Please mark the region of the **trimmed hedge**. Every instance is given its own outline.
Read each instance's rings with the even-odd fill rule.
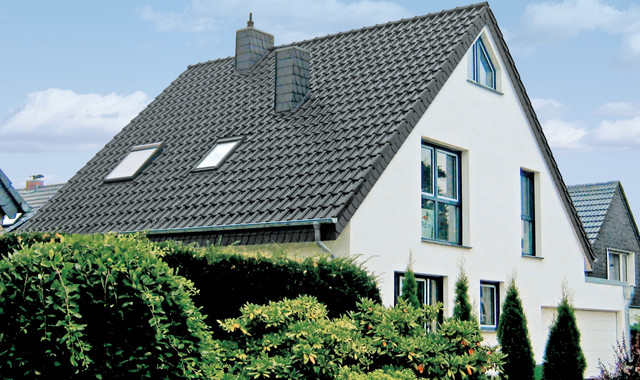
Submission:
[[[0,262],[0,370],[3,378],[102,378],[106,379],[151,378],[211,378],[218,375],[217,347],[202,316],[189,297],[195,293],[192,283],[182,277],[174,275],[173,270],[160,259],[162,253],[149,242],[136,236],[106,235],[52,235],[55,241],[35,244],[4,257]],[[50,237],[40,236],[44,241]]]
[[[236,252],[234,247],[185,245],[171,241],[156,243],[166,251],[164,262],[177,269],[177,273],[190,279],[200,291],[194,298],[195,303],[202,306],[202,313],[208,315],[209,324],[214,325],[213,321],[240,316],[240,308],[247,303],[262,304],[287,298],[295,298],[301,295],[310,295],[315,297],[326,306],[330,317],[335,317],[355,309],[360,298],[369,298],[381,304],[380,294],[374,278],[352,259],[319,257],[300,259],[293,258],[280,251],[268,252],[254,255]]]
[[[63,234],[57,233],[29,232],[25,233],[6,233],[0,235],[0,258],[5,256],[17,250],[31,246],[33,244],[40,242],[59,242]]]

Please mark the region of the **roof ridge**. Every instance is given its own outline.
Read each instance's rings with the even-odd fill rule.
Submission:
[[[610,181],[601,182],[587,183],[577,184],[571,185],[567,185],[567,188],[573,188],[589,186],[599,186],[603,185],[620,184],[620,180],[612,180]]]
[[[457,12],[466,9],[489,7],[488,1],[485,1],[464,6],[460,6],[452,9],[446,9],[436,12],[432,12],[427,14],[415,16],[373,25],[366,26],[336,33],[332,33],[322,36],[315,37],[308,39],[299,41],[295,41],[285,44],[277,45],[269,49],[270,52],[281,48],[305,44],[322,40],[360,32],[372,29],[385,27],[402,23],[406,23],[421,19],[438,16],[444,14]],[[234,58],[234,56],[229,56],[227,57],[215,59],[188,65],[188,69],[199,66],[225,60]]]

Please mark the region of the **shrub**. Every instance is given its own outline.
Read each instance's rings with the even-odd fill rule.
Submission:
[[[640,344],[636,338],[630,349],[629,349],[624,338],[618,344],[615,351],[615,364],[609,368],[600,361],[599,362],[600,376],[596,379],[601,380],[640,380]]]
[[[461,266],[459,273],[455,286],[455,305],[453,311],[453,318],[457,319],[461,321],[476,321],[473,315],[473,310],[471,305],[469,301],[468,290],[468,278],[463,268]]]
[[[509,285],[505,299],[503,304],[497,331],[497,337],[501,347],[502,352],[507,355],[504,366],[504,373],[510,379],[520,379],[525,380],[534,378],[535,362],[529,336],[526,318],[514,279],[512,279]]]
[[[7,233],[0,235],[0,257],[6,256],[14,251],[31,246],[33,244],[39,242],[49,242],[54,241],[59,242],[63,234],[57,233],[29,232],[24,233]]]
[[[196,291],[188,280],[173,274],[173,270],[160,260],[159,252],[148,241],[132,236],[109,235],[56,236],[53,242],[35,244],[11,254],[0,262],[0,372],[4,378],[171,378],[209,378],[215,375],[215,345],[200,313],[189,297]]]
[[[580,346],[580,333],[577,327],[573,308],[568,300],[568,296],[565,291],[563,297],[557,310],[557,314],[554,322],[550,330],[544,356],[543,379],[550,380],[564,380],[583,379],[583,374],[586,367],[586,362]]]
[[[209,320],[216,320],[239,316],[241,307],[247,303],[264,304],[286,298],[294,298],[300,295],[312,295],[327,306],[329,316],[336,317],[356,308],[357,301],[363,296],[380,302],[380,297],[376,282],[362,267],[351,259],[343,258],[330,259],[326,257],[295,259],[275,250],[252,255],[237,252],[234,247],[225,247],[213,245],[201,248],[194,245],[185,245],[171,241],[166,241],[158,244],[167,252],[163,260],[176,269],[178,273],[193,281],[200,293],[194,297],[194,302],[202,307],[202,312],[208,316]]]
[[[402,289],[401,298],[408,302],[407,303],[415,308],[420,308],[421,304],[418,295],[418,286],[415,275],[410,264],[409,264],[404,274],[402,284]]]
[[[408,377],[408,371],[419,378],[457,379],[462,378],[475,379],[482,378],[489,367],[500,366],[502,355],[480,344],[482,338],[475,323],[452,320],[445,321],[437,330],[425,333],[424,324],[434,319],[440,306],[424,306],[418,309],[411,307],[402,299],[395,308],[387,308],[365,299],[358,304],[357,310],[339,318],[328,319],[326,308],[312,297],[305,296],[292,300],[285,300],[262,306],[251,304],[244,306],[240,317],[222,321],[221,326],[229,336],[219,343],[226,348],[223,359],[229,378],[239,378],[336,379],[386,379],[393,375]]]

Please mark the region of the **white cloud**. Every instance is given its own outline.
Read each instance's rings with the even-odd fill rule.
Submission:
[[[556,148],[573,150],[586,148],[583,142],[584,137],[587,135],[588,131],[580,122],[574,121],[566,121],[558,119],[551,119],[544,121],[543,126],[544,132],[551,147]]]
[[[612,148],[624,150],[635,150],[640,149],[640,117],[636,117],[631,119],[614,121],[602,121],[593,132],[590,137],[592,144],[597,144],[601,148]]]
[[[602,115],[621,117],[627,117],[640,116],[640,102],[633,103],[629,102],[612,102],[604,105],[599,108],[595,111],[595,114]]]
[[[149,6],[138,11],[142,19],[154,22],[157,30],[184,32],[204,32],[224,27],[230,22],[234,22],[237,29],[244,27],[249,12],[252,12],[256,28],[275,34],[276,44],[288,43],[321,35],[389,21],[411,16],[411,12],[401,5],[388,1],[361,0],[354,2],[348,2],[337,0],[301,0],[293,2],[289,0],[253,0],[242,2],[227,0],[193,0],[180,12],[164,12],[158,11]]]
[[[519,53],[527,55],[534,53],[538,46],[557,43],[572,39],[587,31],[597,31],[620,36],[621,40],[620,54],[622,59],[632,60],[640,57],[640,7],[635,4],[629,5],[627,9],[618,9],[604,0],[565,0],[560,2],[556,1],[546,1],[527,5],[524,15],[521,29],[515,33],[510,34],[510,46]]]
[[[540,119],[547,119],[558,118],[564,111],[566,107],[560,102],[554,99],[546,98],[534,98],[530,100],[537,114]]]
[[[127,95],[110,94],[106,95],[94,94],[78,94],[72,91],[53,88],[47,90],[30,93],[25,103],[0,123],[0,150],[17,152],[34,151],[67,151],[97,149],[106,143],[149,103],[148,96],[142,92],[137,92]]]

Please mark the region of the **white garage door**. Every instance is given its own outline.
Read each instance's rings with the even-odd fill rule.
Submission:
[[[595,376],[599,374],[598,365],[598,358],[604,363],[609,363],[613,362],[614,348],[617,342],[618,334],[617,317],[616,312],[583,310],[576,310],[576,320],[581,336],[581,344],[583,352],[587,361],[587,369],[585,373],[585,377]],[[543,339],[546,345],[549,330],[556,312],[556,308],[542,308],[542,316],[543,326],[547,327],[545,335]]]

